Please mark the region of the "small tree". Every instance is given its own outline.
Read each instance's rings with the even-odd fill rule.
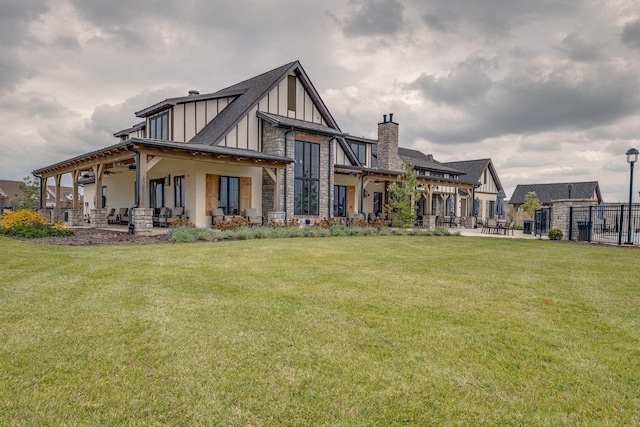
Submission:
[[[40,208],[40,203],[39,199],[40,193],[40,184],[35,178],[26,177],[22,178],[24,182],[19,185],[19,187],[23,194],[20,198],[18,194],[14,194],[16,198],[13,204],[14,210],[18,210],[27,209],[35,211]]]
[[[387,189],[389,198],[389,202],[385,207],[386,212],[393,222],[403,227],[410,227],[415,223],[417,216],[417,208],[416,203],[419,193],[417,187],[418,183],[417,172],[411,163],[406,163],[403,165],[404,173],[398,177],[397,181],[390,184]]]
[[[542,206],[540,201],[538,198],[536,193],[533,191],[526,194],[523,206],[523,210],[529,213],[531,219],[535,219],[535,211]]]

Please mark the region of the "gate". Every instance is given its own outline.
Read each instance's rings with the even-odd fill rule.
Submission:
[[[535,228],[534,235],[540,235],[548,233],[549,229],[551,228],[552,208],[550,207],[545,207],[538,209],[535,213]]]

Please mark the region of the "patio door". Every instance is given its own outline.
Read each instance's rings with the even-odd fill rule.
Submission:
[[[155,210],[161,208],[165,206],[165,190],[164,185],[165,181],[164,178],[158,179],[150,180],[150,204],[149,206]]]

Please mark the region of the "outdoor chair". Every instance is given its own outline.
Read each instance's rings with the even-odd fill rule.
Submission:
[[[489,234],[491,234],[494,230],[497,234],[498,230],[498,226],[497,223],[495,219],[488,219],[486,222],[485,228],[483,228],[483,232],[486,228],[486,232]]]
[[[175,207],[172,211],[171,215],[171,219],[181,219],[186,216],[185,215],[184,207]]]
[[[154,227],[156,225],[160,227],[168,227],[168,223],[171,212],[169,208],[167,207],[162,207],[159,211],[158,215],[152,218]]]
[[[107,223],[110,224],[116,224],[120,221],[118,221],[118,217],[115,212],[116,209],[115,208],[111,208],[110,212],[108,214],[107,219]]]
[[[215,226],[216,224],[225,220],[225,217],[224,212],[222,208],[213,208],[212,211],[212,226]]]
[[[514,235],[515,225],[515,221],[511,221],[511,222],[508,227],[508,228],[505,232],[505,234],[508,234],[509,230],[511,233],[511,235]]]
[[[117,220],[120,225],[124,225],[128,224],[129,221],[128,208],[120,208],[117,216]]]
[[[258,215],[257,213],[257,209],[255,208],[245,208],[244,210],[245,218],[249,221],[251,226],[256,225],[263,225],[263,217]]]

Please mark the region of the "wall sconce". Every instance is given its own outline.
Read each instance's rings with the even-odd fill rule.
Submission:
[[[357,177],[358,175],[358,173],[356,172],[351,172],[350,175],[354,177]]]
[[[375,185],[379,185],[380,183],[380,181],[376,179],[375,182],[374,180]]]
[[[367,192],[364,193],[364,198],[370,197],[370,194]]]
[[[169,185],[170,187],[171,177],[170,175],[166,175],[164,178],[164,186],[168,187]]]

